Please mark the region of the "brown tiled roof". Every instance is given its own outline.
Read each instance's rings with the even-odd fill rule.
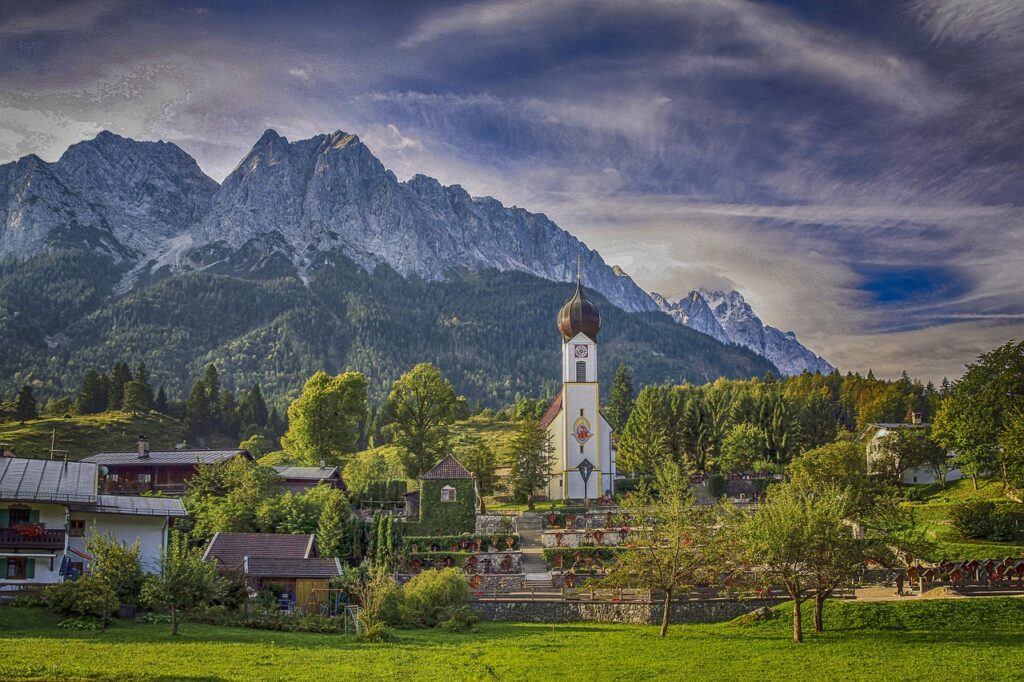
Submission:
[[[563,395],[560,390],[552,401],[549,407],[541,419],[538,428],[541,429],[546,429],[554,420],[560,412],[562,408],[562,401]]]
[[[112,466],[138,465],[143,466],[203,464],[214,464],[232,459],[236,457],[241,457],[252,460],[250,453],[243,448],[233,450],[193,450],[149,451],[147,457],[140,457],[138,451],[112,452],[101,452],[79,460],[84,462]]]
[[[441,479],[473,479],[472,474],[452,455],[448,455],[430,470],[426,472],[418,478],[422,479],[434,480]]]
[[[257,557],[245,556],[243,563],[243,568],[245,575],[255,577],[290,578],[332,578],[341,574],[341,568],[340,561],[335,558],[316,558],[300,559]]]
[[[218,532],[211,540],[204,554],[204,560],[215,560],[219,567],[233,570],[241,567],[245,558],[268,558],[294,560],[311,558],[316,556],[315,538],[314,534],[282,534]]]

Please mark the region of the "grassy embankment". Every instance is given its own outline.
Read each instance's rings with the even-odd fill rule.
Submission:
[[[58,618],[38,609],[0,608],[0,679],[25,679],[333,679],[354,674],[365,680],[414,678],[418,680],[505,679],[557,680],[572,679],[888,680],[1019,679],[1024,665],[1024,598],[971,599],[893,603],[829,602],[826,612],[826,634],[808,636],[801,646],[789,641],[788,604],[778,608],[776,619],[745,626],[730,624],[672,626],[666,639],[658,639],[656,627],[582,623],[558,625],[483,623],[474,633],[448,634],[435,631],[401,631],[397,643],[365,644],[345,636],[274,632],[185,624],[179,637],[171,638],[168,625],[116,624],[106,632],[66,632],[55,627]]]
[[[1024,538],[1019,534],[1015,540],[1003,542],[984,539],[974,540],[962,538],[950,524],[950,511],[957,504],[971,500],[982,500],[991,501],[1016,513],[1019,519],[1024,519],[1024,505],[1014,501],[1004,495],[1002,484],[995,479],[979,479],[979,487],[976,491],[971,480],[966,479],[948,483],[944,489],[938,484],[916,487],[917,501],[905,503],[915,511],[918,524],[935,544],[932,559],[975,559],[1013,557],[1024,556]]]

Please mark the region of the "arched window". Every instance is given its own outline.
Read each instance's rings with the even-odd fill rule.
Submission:
[[[456,489],[451,486],[444,486],[441,490],[441,502],[456,502]]]
[[[577,361],[576,366],[576,382],[586,382],[586,361]]]

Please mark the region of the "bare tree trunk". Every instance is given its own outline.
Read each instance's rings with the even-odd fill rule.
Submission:
[[[978,478],[976,473],[972,473],[972,478],[974,490],[976,491],[979,489],[978,482]]]
[[[670,617],[670,603],[672,594],[672,590],[666,590],[663,605],[662,622],[660,632],[660,637],[664,638],[666,635]]]
[[[816,633],[823,633],[823,604],[828,595],[829,594],[819,591],[815,593],[814,605],[813,624],[815,634]]]
[[[793,641],[798,643],[803,641],[801,611],[801,601],[794,594],[793,597]]]
[[[170,606],[171,615],[172,635],[178,635],[178,615],[176,606],[172,605]]]
[[[534,511],[534,501],[533,492],[527,494],[527,506],[529,511]]]

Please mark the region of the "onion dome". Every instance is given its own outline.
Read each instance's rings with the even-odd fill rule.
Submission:
[[[601,317],[597,306],[587,298],[581,285],[578,281],[574,295],[562,306],[557,318],[557,325],[563,340],[567,342],[580,333],[595,341],[601,326]]]

